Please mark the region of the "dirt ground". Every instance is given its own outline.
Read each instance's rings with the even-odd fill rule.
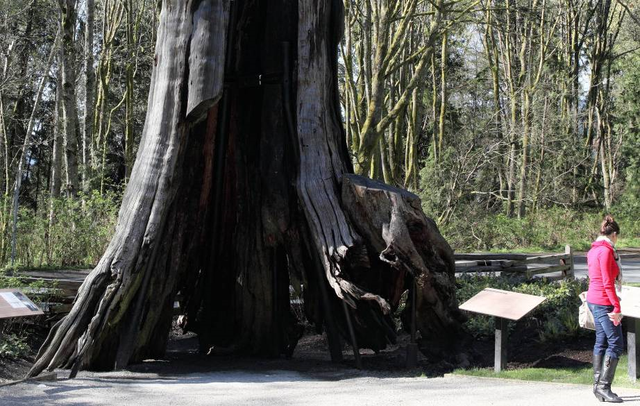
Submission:
[[[280,358],[274,359],[257,358],[227,354],[223,351],[212,351],[217,355],[207,355],[198,353],[197,338],[194,334],[172,334],[165,358],[161,360],[149,360],[141,364],[131,365],[128,369],[135,372],[151,372],[171,374],[181,374],[240,369],[270,370],[277,369],[305,372],[316,371],[326,371],[355,368],[355,361],[350,346],[345,345],[343,350],[344,362],[337,364],[331,362],[325,336],[307,333],[300,341],[291,359]],[[466,355],[454,361],[438,360],[429,360],[419,353],[418,367],[410,370],[405,367],[406,353],[406,345],[409,341],[409,335],[402,335],[395,344],[376,354],[370,350],[362,349],[360,352],[364,369],[376,375],[385,376],[440,376],[460,367],[493,368],[494,344],[492,337],[479,340],[470,340],[468,346],[462,349]],[[582,334],[577,338],[551,343],[540,343],[534,331],[523,329],[512,332],[508,349],[508,370],[529,367],[577,367],[590,365],[593,337],[589,334]],[[0,359],[0,384],[23,378],[33,363],[37,350],[46,337],[46,329],[34,329],[30,336],[30,345],[32,349],[27,356],[19,359]]]

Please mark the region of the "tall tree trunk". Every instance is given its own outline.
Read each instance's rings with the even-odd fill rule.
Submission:
[[[60,8],[60,16],[62,35],[62,58],[61,62],[62,76],[63,100],[62,104],[64,137],[66,177],[66,192],[68,196],[75,196],[78,192],[78,147],[76,93],[75,91],[76,83],[75,60],[76,56],[74,36],[76,19],[75,0],[58,0]]]
[[[529,144],[531,133],[531,122],[532,118],[531,105],[531,95],[529,89],[527,88],[522,90],[522,135],[521,139],[522,145],[522,151],[520,167],[520,173],[518,185],[517,202],[517,218],[524,218],[526,207],[526,192],[528,188],[528,172],[530,171],[529,164]]]
[[[86,0],[86,16],[84,52],[84,74],[85,78],[84,99],[84,119],[82,131],[82,188],[85,193],[89,191],[91,177],[92,179],[90,148],[93,136],[94,110],[95,72],[93,65],[94,63],[93,35],[94,31],[94,15],[95,5],[94,0]]]
[[[135,49],[137,44],[137,26],[138,22],[134,17],[133,4],[133,0],[127,0],[126,5],[126,28],[127,50],[127,63],[125,69],[126,80],[125,87],[125,146],[124,150],[125,176],[125,183],[129,178],[131,169],[133,165],[134,156],[133,155],[133,146],[134,142],[133,135],[134,87],[134,66],[136,57],[136,53]]]
[[[541,183],[545,160],[546,147],[545,142],[545,136],[547,128],[547,114],[549,99],[549,97],[545,97],[542,115],[542,122],[540,128],[540,142],[539,140],[540,147],[539,160],[533,194],[533,204],[536,211],[540,208],[540,199]]]
[[[6,249],[8,240],[6,231],[8,227],[9,221],[10,179],[9,168],[10,164],[9,151],[9,137],[8,126],[6,122],[5,114],[4,94],[0,88],[0,129],[2,132],[2,136],[0,139],[0,155],[2,158],[2,173],[3,187],[2,204],[0,216],[0,261],[5,262],[7,249]],[[16,42],[15,39],[5,50],[4,60],[1,78],[3,82],[6,80],[11,59]]]
[[[92,165],[92,171],[99,180],[101,194],[104,189],[106,173],[106,160],[107,146],[113,113],[127,100],[127,93],[113,108],[109,108],[110,100],[109,96],[112,71],[112,64],[116,34],[124,18],[125,10],[125,3],[121,1],[105,0],[103,6],[102,46],[97,68],[97,95],[95,103],[93,137],[90,150]]]
[[[62,82],[62,73],[60,69],[56,70],[56,89],[53,136],[52,145],[51,164],[49,190],[50,197],[48,219],[47,244],[47,263],[52,264],[51,233],[55,220],[55,201],[60,197],[62,181],[62,164],[63,142],[62,113],[62,99],[63,95]],[[60,60],[61,49],[58,49],[58,59]]]
[[[440,72],[440,104],[438,120],[438,150],[440,155],[442,155],[445,132],[446,108],[448,103],[447,86],[447,75],[446,77],[448,60],[448,33],[446,32],[442,35],[441,49]]]
[[[506,198],[504,180],[507,171],[503,164],[505,161],[503,157],[507,155],[507,150],[508,140],[505,139],[503,131],[502,115],[503,115],[501,96],[500,79],[499,68],[500,70],[499,56],[499,52],[493,28],[494,20],[494,11],[491,10],[492,2],[487,2],[485,6],[485,29],[483,37],[483,43],[488,64],[491,74],[492,91],[493,101],[493,120],[495,124],[494,132],[499,144],[495,166],[497,169],[494,174],[498,179],[499,191],[498,196],[501,200]]]
[[[5,163],[4,168],[5,176],[4,195],[2,213],[3,221],[1,225],[1,243],[0,262],[6,263],[7,248],[10,240],[9,231],[9,221],[11,214],[12,203],[11,190],[15,188],[15,179],[11,178],[12,167],[16,162],[13,157],[20,153],[20,148],[26,136],[26,129],[24,125],[27,121],[28,108],[27,101],[31,98],[27,92],[28,86],[24,86],[19,89],[12,107],[7,102],[7,108],[11,110],[3,119],[6,124],[4,135],[4,147]],[[30,67],[34,63],[31,59],[33,44],[31,40],[35,18],[39,5],[37,1],[33,1],[29,7],[26,24],[20,38],[13,41],[6,51],[3,72],[3,82],[6,83],[12,63],[17,65],[18,77],[26,78]],[[18,29],[19,23],[12,28]],[[15,55],[15,61],[11,57]]]
[[[62,73],[61,69],[57,69],[56,76],[56,85],[55,108],[52,147],[50,183],[50,195],[52,200],[60,197],[62,182],[62,158],[64,138],[63,133],[62,100],[64,91],[62,87]],[[58,52],[58,60],[61,60],[61,49]]]
[[[396,337],[389,315],[396,308],[412,274],[418,281],[418,326],[428,348],[435,351],[452,346],[462,317],[456,306],[453,252],[421,210],[417,196],[349,174],[351,170],[341,124],[337,86],[337,52],[342,16],[339,1],[288,0],[239,1],[201,0],[188,7],[176,0],[163,2],[147,116],[138,154],[123,201],[115,234],[101,261],[83,283],[71,313],[54,327],[29,375],[60,366],[106,370],[163,353],[171,323],[173,302],[178,289],[185,298],[186,328],[197,331],[202,351],[221,346],[265,355],[292,354],[300,332],[289,312],[289,286],[295,278],[304,282],[306,314],[319,326],[326,327],[333,359],[341,357],[340,334],[357,346],[380,349]]]
[[[28,151],[31,146],[31,135],[35,123],[35,119],[38,109],[45,84],[49,78],[49,72],[57,47],[59,31],[56,36],[43,70],[42,77],[36,90],[34,102],[29,120],[27,124],[26,132],[21,149],[18,155],[18,162],[16,171],[13,200],[12,221],[13,225],[12,230],[12,243],[11,264],[14,265],[16,253],[17,227],[18,212],[19,206],[19,198],[23,176],[23,171],[25,163],[29,166],[31,159],[28,159]]]
[[[414,89],[413,91],[410,109],[410,117],[408,121],[408,134],[405,146],[405,168],[404,187],[411,190],[417,190],[418,178],[418,143],[421,132],[419,118],[419,113],[420,105],[418,99],[418,89]]]
[[[500,26],[499,36],[502,47],[504,76],[507,82],[509,105],[509,149],[506,158],[506,177],[507,189],[506,214],[510,217],[514,215],[515,204],[516,172],[516,161],[519,127],[519,115],[520,107],[517,101],[520,88],[518,65],[515,60],[516,56],[516,49],[518,45],[515,41],[517,37],[515,29],[518,26],[514,20],[518,19],[515,17],[513,0],[506,0],[504,14],[506,22],[505,26]]]

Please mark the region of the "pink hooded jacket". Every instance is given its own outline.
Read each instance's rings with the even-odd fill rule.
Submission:
[[[607,241],[601,240],[593,243],[591,248],[587,255],[588,270],[590,281],[587,297],[587,302],[600,305],[614,305],[614,313],[621,313],[620,302],[615,289],[615,280],[619,273],[619,268],[614,257],[614,249]]]

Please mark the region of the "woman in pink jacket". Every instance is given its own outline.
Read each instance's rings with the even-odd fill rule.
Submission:
[[[587,255],[588,269],[590,282],[587,297],[588,305],[594,317],[596,332],[596,338],[593,353],[594,379],[594,394],[600,401],[618,403],[623,401],[610,390],[619,358],[623,351],[623,340],[621,324],[622,317],[618,292],[621,287],[621,274],[619,266],[616,260],[618,259],[615,247],[620,230],[619,226],[611,216],[607,215],[601,226],[600,235],[592,245]]]

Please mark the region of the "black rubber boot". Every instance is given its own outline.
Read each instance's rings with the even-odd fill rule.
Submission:
[[[595,395],[599,401],[604,402],[617,403],[621,403],[624,401],[611,391],[611,385],[615,375],[618,359],[609,356],[605,356],[604,359],[602,371],[600,375],[598,383],[596,387]]]
[[[604,356],[603,354],[597,355],[593,354],[593,366],[594,378],[593,391],[594,395],[596,393],[596,389],[599,382],[600,375],[602,371],[603,362]]]

